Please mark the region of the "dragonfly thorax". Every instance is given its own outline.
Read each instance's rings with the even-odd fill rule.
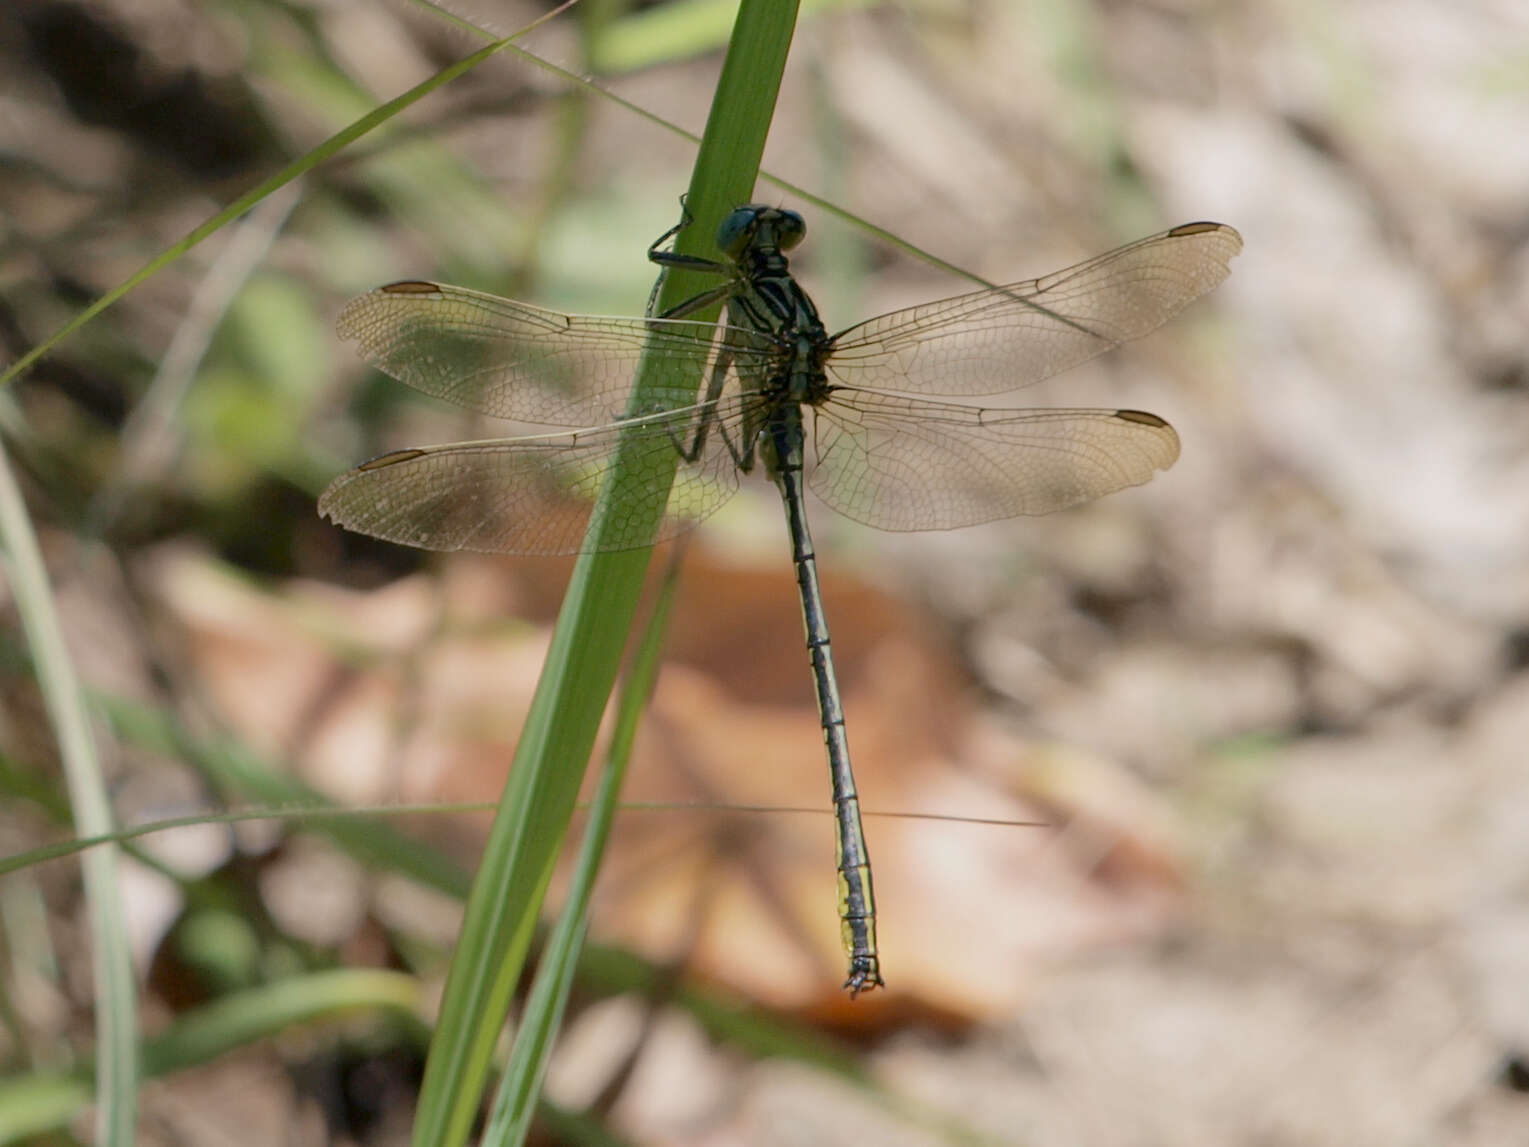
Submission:
[[[832,350],[832,343],[811,300],[788,273],[758,277],[740,276],[742,287],[728,302],[728,322],[735,328],[748,331],[752,339],[767,341],[774,364],[765,376],[756,376],[753,383],[773,398],[794,403],[815,404],[824,400],[830,391],[824,364]]]

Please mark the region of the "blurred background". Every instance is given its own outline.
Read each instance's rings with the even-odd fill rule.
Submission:
[[[744,493],[697,533],[664,668],[634,763],[625,813],[597,897],[597,949],[664,969],[669,994],[632,993],[595,971],[581,984],[549,1085],[550,1111],[592,1113],[542,1140],[690,1144],[1516,1144],[1529,1128],[1529,61],[1529,10],[1516,0],[1293,2],[910,0],[806,5],[765,159],[766,170],[993,282],[1038,276],[1164,227],[1203,218],[1234,224],[1247,243],[1227,283],[1159,334],[1019,396],[1024,405],[1140,407],[1177,426],[1183,458],[1151,483],[1066,514],[938,535],[879,535],[817,508],[814,521],[879,893],[885,991],[851,1003],[841,995],[828,791],[781,511],[768,486]],[[391,279],[437,278],[567,311],[640,315],[654,277],[645,248],[676,220],[694,145],[626,107],[506,52],[446,87],[213,235],[72,338],[0,396],[0,427],[42,535],[75,655],[105,711],[113,796],[124,823],[282,802],[292,782],[355,806],[496,799],[572,562],[420,553],[345,534],[316,516],[314,499],[334,474],[381,450],[494,432],[367,369],[331,329],[346,298]],[[9,363],[230,201],[343,126],[482,44],[429,10],[380,0],[18,0],[0,10],[0,358]],[[147,1030],[237,988],[324,966],[406,968],[438,984],[458,914],[450,877],[426,888],[329,833],[259,821],[148,838],[125,878]],[[363,1017],[258,1043],[148,1086],[145,1141],[402,1142],[420,1061],[416,1038]],[[729,5],[588,3],[534,33],[523,46],[688,131],[704,126]],[[75,861],[4,876],[6,1072],[89,1045],[89,979]],[[762,180],[756,198],[804,210],[810,233],[792,264],[831,328],[970,287]],[[68,835],[53,743],[8,592],[0,581],[0,830],[7,854]],[[387,823],[469,871],[488,814],[434,812]],[[686,1003],[691,992],[760,1006],[752,1044]],[[463,0],[452,11],[502,35],[550,6]]]

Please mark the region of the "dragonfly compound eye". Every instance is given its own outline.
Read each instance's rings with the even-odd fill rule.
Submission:
[[[785,208],[774,212],[778,247],[782,250],[789,250],[799,244],[805,236],[806,227],[803,217],[797,212]]]
[[[737,258],[752,244],[762,213],[770,209],[757,205],[748,205],[734,209],[724,218],[718,229],[717,238],[718,248],[730,258]]]

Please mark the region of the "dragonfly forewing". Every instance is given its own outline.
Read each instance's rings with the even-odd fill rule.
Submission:
[[[737,490],[738,468],[716,423],[739,423],[747,403],[736,395],[723,403],[692,407],[587,431],[462,443],[403,450],[381,456],[337,477],[320,498],[319,511],[343,527],[386,540],[433,550],[565,555],[581,551],[593,512],[608,513],[615,528],[605,534],[605,550],[631,549],[678,536],[715,511]],[[664,489],[657,477],[678,453],[681,460],[656,537],[646,527],[652,516],[643,512]],[[685,457],[704,423],[711,429],[694,459]],[[618,483],[599,500],[605,481]],[[612,467],[619,449],[623,467]]]
[[[834,336],[829,371],[845,384],[856,387],[950,396],[998,394],[1033,384],[1157,329],[1191,302],[1215,287],[1230,274],[1229,262],[1242,248],[1242,239],[1234,229],[1221,224],[1197,223],[1176,227],[1050,275],[896,311],[853,326]]]
[[[872,392],[836,391],[831,401],[818,408],[809,487],[828,505],[853,520],[889,531],[915,531],[963,527],[1017,516],[1052,513],[1149,480],[1157,471],[1169,468],[1179,456],[1179,439],[1171,426],[1159,417],[1139,411],[1088,409],[985,409]]]
[[[652,409],[682,408],[697,401],[697,385],[715,356],[716,325],[682,320],[649,320],[566,315],[479,292],[432,282],[413,281],[390,284],[355,298],[342,310],[336,325],[342,337],[355,340],[369,362],[392,377],[424,393],[493,417],[542,425],[578,427],[609,424],[625,416],[632,379],[645,352],[655,360]]]

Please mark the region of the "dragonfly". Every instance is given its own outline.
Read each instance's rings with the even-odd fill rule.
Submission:
[[[1034,384],[1154,330],[1225,279],[1243,242],[1235,228],[1209,221],[1181,225],[1049,275],[897,310],[829,335],[812,300],[790,272],[787,255],[806,236],[803,216],[789,209],[753,203],[734,209],[718,227],[716,260],[661,249],[686,220],[648,248],[653,263],[717,275],[717,286],[653,318],[566,315],[469,289],[422,281],[393,282],[354,299],[340,312],[338,328],[376,368],[417,390],[491,417],[563,430],[394,450],[341,474],[320,496],[319,511],[343,527],[384,540],[434,550],[542,554],[637,548],[680,535],[720,508],[752,471],[772,479],[784,504],[832,787],[839,917],[850,995],[883,986],[871,870],[806,507],[806,490],[849,519],[891,532],[938,530],[1059,511],[1146,481],[1178,459],[1180,442],[1168,421],[1142,410],[987,407],[951,400],[996,395]],[[592,515],[644,499],[665,498],[663,512],[601,521],[600,542],[586,542]],[[654,484],[647,460],[679,467],[672,485]],[[719,300],[726,303],[721,324],[686,317]],[[643,361],[646,398],[634,406],[627,392]]]

